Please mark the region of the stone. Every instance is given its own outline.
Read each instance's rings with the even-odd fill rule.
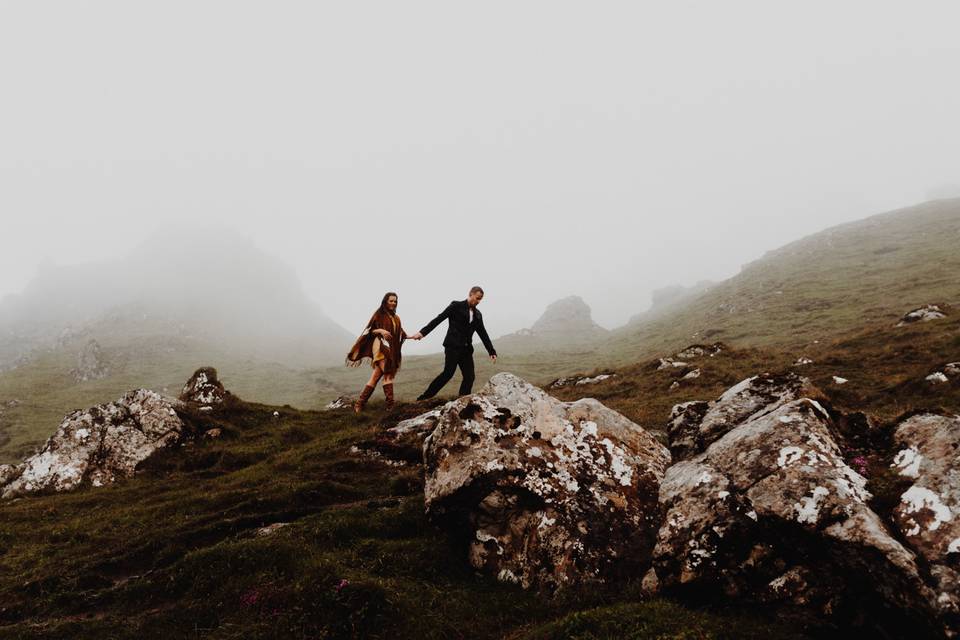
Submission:
[[[950,382],[945,373],[937,371],[925,377],[925,380],[933,384],[938,384]]]
[[[833,382],[838,385],[846,384],[849,380],[845,378],[838,376],[834,375],[832,378]]]
[[[329,410],[344,409],[352,409],[353,405],[356,400],[355,396],[346,395],[342,395],[337,398],[326,405],[325,409]]]
[[[933,304],[928,304],[913,310],[905,314],[897,324],[898,327],[918,322],[926,322],[941,319],[947,316],[944,311],[940,306]]]
[[[846,464],[836,439],[834,422],[820,401],[801,395],[812,390],[800,377],[753,377],[734,386],[713,403],[685,403],[674,408],[670,434],[671,448],[689,457],[670,466],[661,483],[659,497],[663,518],[651,563],[661,592],[736,600],[752,604],[775,603],[816,617],[854,619],[878,616],[864,624],[882,624],[899,633],[928,626],[932,611],[932,591],[925,585],[912,553],[893,537],[881,519],[869,506],[866,479]],[[700,434],[709,434],[707,445]]]
[[[929,568],[936,592],[936,605],[954,634],[960,631],[960,416],[923,413],[908,418],[900,423],[894,431],[895,454],[892,465],[899,475],[913,482],[902,494],[899,503],[894,510],[893,519],[908,546],[924,559]]]
[[[714,357],[722,352],[726,347],[723,343],[718,342],[710,345],[695,344],[687,347],[673,356],[674,360],[690,360],[703,357]]]
[[[944,366],[943,372],[949,376],[960,376],[960,362],[951,362]]]
[[[811,364],[815,361],[807,357],[800,357],[794,362],[794,366],[803,366]]]
[[[38,453],[25,460],[16,473],[0,486],[0,495],[5,498],[42,491],[62,492],[76,488],[82,484],[100,486],[134,475],[138,465],[159,449],[177,444],[183,432],[183,424],[169,400],[152,391],[139,389],[127,393],[117,401],[69,413]]]
[[[209,406],[222,404],[230,394],[219,380],[216,369],[212,367],[202,367],[194,372],[183,388],[179,397],[181,401],[194,403]]]
[[[603,373],[595,376],[576,376],[559,378],[550,384],[548,388],[561,388],[571,386],[578,386],[596,384],[603,381],[616,377],[617,374],[611,373]]]
[[[783,404],[807,395],[822,399],[822,394],[812,386],[808,380],[793,373],[783,374],[762,373],[744,380],[728,389],[715,401],[709,403],[697,402],[674,406],[667,429],[674,455],[683,457],[703,450],[741,422],[759,417],[774,410]]]
[[[642,428],[592,398],[564,403],[511,374],[502,373],[495,375],[479,393],[457,399],[398,428],[410,431],[432,429],[423,447],[426,512],[434,519],[468,535],[470,565],[499,579],[550,592],[577,585],[627,578],[642,570],[649,561],[657,519],[658,486],[670,459],[669,452]]]

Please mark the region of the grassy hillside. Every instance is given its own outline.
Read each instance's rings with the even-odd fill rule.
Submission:
[[[744,267],[740,274],[711,287],[709,291],[673,308],[671,314],[632,324],[617,331],[614,339],[600,348],[602,353],[623,361],[679,348],[692,341],[723,341],[741,346],[788,345],[797,347],[876,323],[895,323],[904,312],[927,303],[960,303],[960,198],[930,202],[834,227],[787,245]]]

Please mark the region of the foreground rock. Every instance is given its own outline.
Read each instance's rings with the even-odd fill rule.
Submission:
[[[776,376],[762,375],[738,383],[713,402],[686,403],[675,408],[670,431],[672,449],[687,458],[669,468],[661,484],[660,501],[664,516],[653,557],[653,569],[644,581],[651,589],[712,599],[729,598],[756,604],[772,603],[845,626],[881,626],[896,635],[908,631],[918,637],[932,634],[933,594],[925,584],[912,553],[893,537],[880,517],[869,506],[865,479],[844,462],[836,439],[833,421],[805,380],[794,375]]]
[[[693,401],[674,406],[668,425],[670,448],[675,461],[700,452],[738,424],[761,416],[793,400],[803,397],[822,398],[822,394],[813,387],[807,379],[794,374],[779,375],[764,373],[745,380],[730,388],[715,402]]]
[[[183,388],[179,397],[181,401],[195,403],[209,407],[223,403],[231,395],[219,380],[216,369],[212,367],[202,367],[194,372]]]
[[[902,493],[899,504],[894,511],[894,519],[905,540],[927,563],[936,591],[936,605],[954,632],[960,630],[960,416],[947,416],[932,414],[920,414],[906,419],[896,429],[894,439],[897,449],[893,465],[901,476],[913,480],[913,484]]]
[[[73,489],[83,484],[99,486],[133,475],[138,465],[160,448],[171,446],[179,441],[184,425],[174,410],[171,401],[150,390],[140,389],[127,393],[117,401],[68,414],[40,451],[20,464],[0,471],[0,496],[6,498],[42,491],[58,492]]]
[[[636,575],[649,561],[657,518],[658,485],[670,460],[669,452],[642,428],[591,398],[565,404],[509,373],[495,375],[479,393],[459,399],[403,427],[412,431],[433,428],[424,445],[426,509],[430,515],[467,532],[470,564],[503,580],[550,591],[574,585]]]

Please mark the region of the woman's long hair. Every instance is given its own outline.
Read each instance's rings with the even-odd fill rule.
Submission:
[[[398,295],[394,292],[387,292],[383,297],[378,311],[390,314],[394,313],[387,308],[387,302],[389,297],[393,296],[398,298]]]

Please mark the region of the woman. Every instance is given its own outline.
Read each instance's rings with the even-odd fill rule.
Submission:
[[[396,292],[389,292],[384,295],[380,307],[375,311],[363,332],[359,337],[346,357],[346,365],[356,367],[369,358],[373,370],[370,378],[354,405],[354,410],[357,414],[363,409],[374,390],[378,381],[382,378],[387,410],[393,409],[394,403],[393,382],[401,363],[401,346],[404,340],[408,338],[402,327],[400,319],[396,314],[398,299]]]

